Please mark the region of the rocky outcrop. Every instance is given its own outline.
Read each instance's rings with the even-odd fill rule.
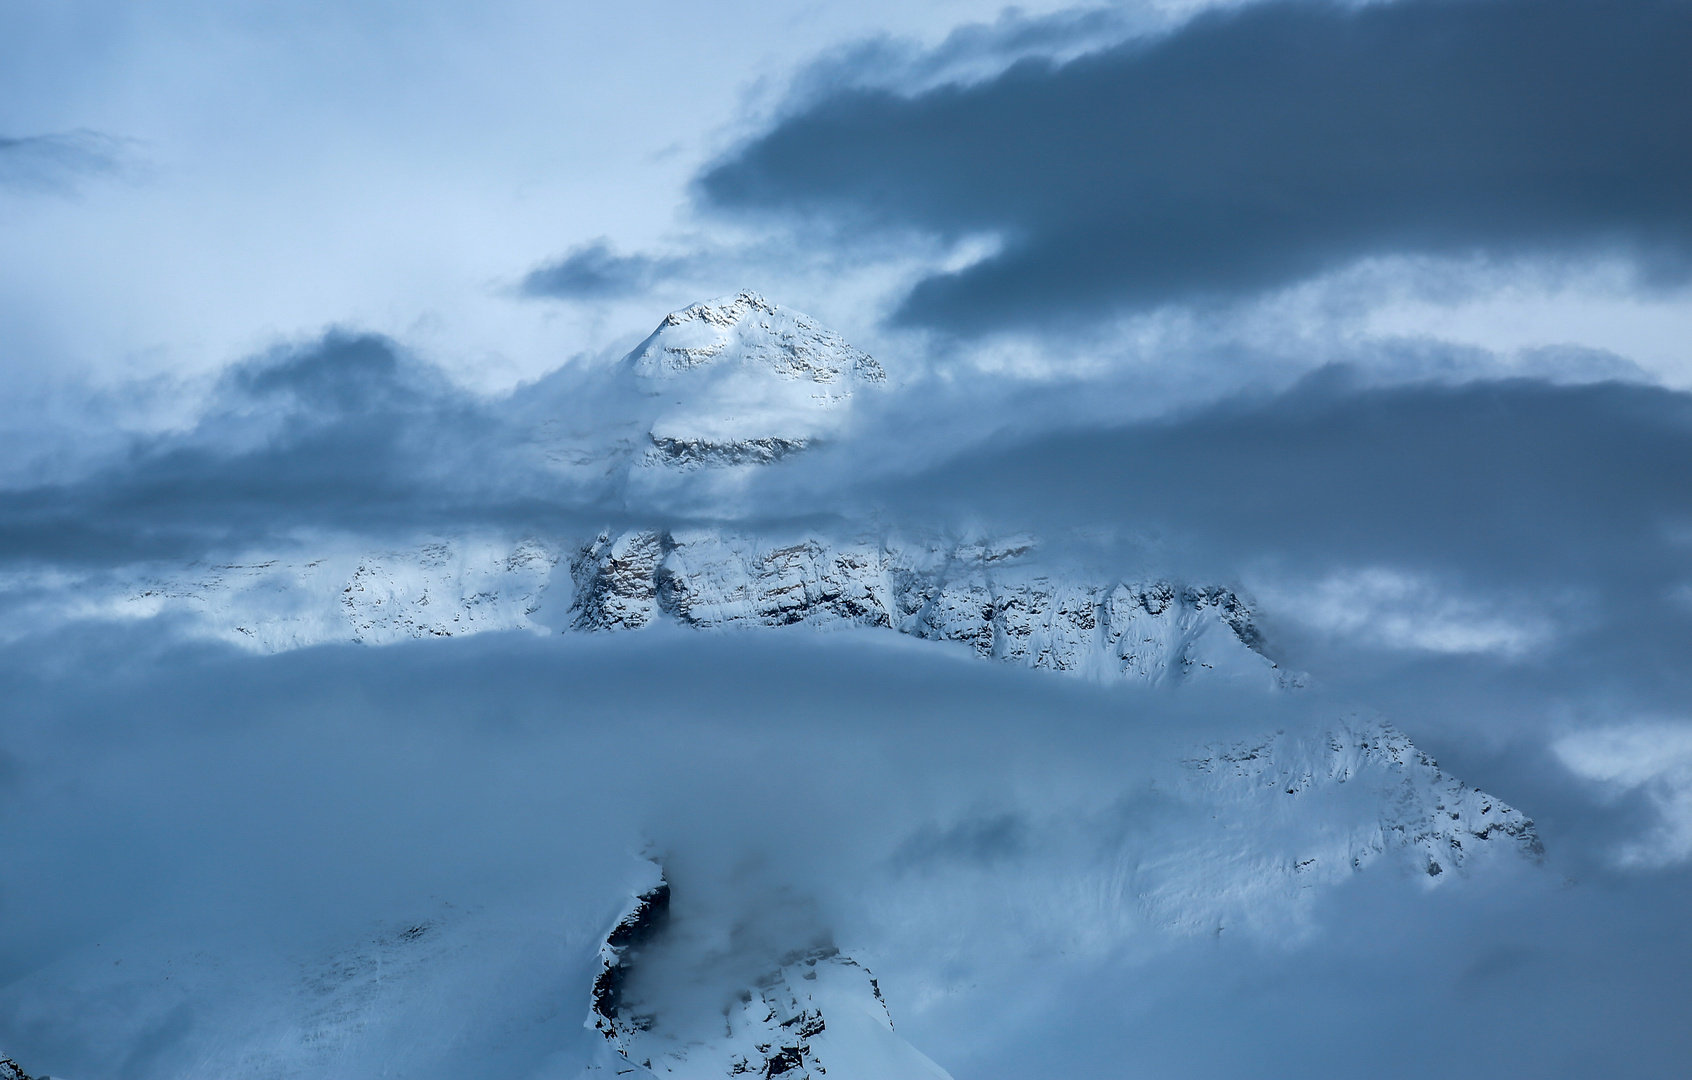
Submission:
[[[1155,683],[1181,680],[1203,670],[1248,675],[1288,686],[1299,681],[1263,656],[1249,607],[1236,592],[1221,586],[1183,586],[1165,581],[1090,581],[1029,563],[1032,541],[908,544],[893,540],[838,543],[813,535],[781,543],[712,531],[664,532],[636,530],[613,537],[608,531],[580,549],[572,562],[574,628],[602,630],[638,629],[663,614],[699,628],[845,624],[888,629],[930,640],[962,643],[984,658],[1030,667]]]
[[[1301,686],[1302,678],[1266,658],[1249,603],[1230,587],[1144,579],[1102,578],[1036,559],[1032,540],[969,541],[839,540],[815,533],[777,539],[714,530],[670,531],[630,529],[574,545],[532,537],[514,543],[486,538],[437,539],[410,549],[328,556],[301,563],[275,558],[190,567],[175,576],[153,572],[127,588],[113,606],[125,616],[185,615],[203,633],[267,653],[329,642],[381,643],[515,629],[596,632],[639,630],[661,620],[705,630],[805,625],[873,628],[964,646],[985,660],[1109,679],[1161,685],[1197,677],[1241,677],[1283,687]]]
[[[683,438],[653,435],[651,448],[642,463],[646,465],[659,465],[682,469],[770,464],[808,448],[809,440],[804,438],[765,437],[723,441],[698,438]]]
[[[642,949],[660,936],[668,923],[670,904],[670,884],[661,877],[656,885],[635,897],[633,907],[622,916],[607,936],[600,950],[601,969],[594,981],[589,1023],[623,1050],[634,1032],[648,1030],[654,1017],[635,1013],[624,999],[628,976]]]
[[[571,628],[579,630],[605,630],[638,629],[649,624],[656,614],[658,589],[657,572],[664,555],[663,539],[657,534],[643,531],[625,533],[613,539],[609,533],[604,533],[580,549],[571,565],[571,575],[575,588],[575,598],[571,608]]]
[[[787,1080],[948,1080],[950,1076],[896,1034],[881,988],[872,974],[825,939],[774,957],[768,968],[740,985],[731,985],[726,1001],[680,997],[688,1010],[712,1015],[669,1015],[631,990],[631,978],[652,949],[661,944],[670,920],[670,884],[661,878],[657,884],[634,898],[633,904],[608,933],[601,948],[601,970],[594,983],[586,1025],[603,1034],[618,1065],[607,1071],[689,1080],[728,1080],[736,1077]]]

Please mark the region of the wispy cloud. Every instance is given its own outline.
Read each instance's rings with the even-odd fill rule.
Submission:
[[[615,253],[607,240],[602,239],[577,247],[560,259],[532,270],[522,280],[518,291],[526,297],[575,300],[617,298],[643,293],[662,281],[685,275],[696,269],[699,259],[692,257],[636,254],[622,255]]]
[[[1499,602],[1496,598],[1443,585],[1422,575],[1381,567],[1330,574],[1311,586],[1291,591],[1275,585],[1266,597],[1283,616],[1326,635],[1342,636],[1386,648],[1446,654],[1487,654],[1517,658],[1547,643],[1556,628],[1545,612]]]
[[[67,132],[21,137],[0,137],[0,188],[65,195],[74,193],[86,179],[121,175],[133,166],[134,155],[131,141],[91,130],[76,130]]]

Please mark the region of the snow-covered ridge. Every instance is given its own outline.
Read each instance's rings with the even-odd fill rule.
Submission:
[[[1199,672],[1255,677],[1284,686],[1298,682],[1257,651],[1261,640],[1246,602],[1226,587],[1179,585],[1167,581],[1091,580],[1029,561],[1034,545],[1028,538],[956,544],[911,544],[892,540],[837,543],[814,535],[780,543],[714,531],[670,532],[635,530],[616,535],[605,532],[577,553],[570,564],[574,588],[571,627],[584,630],[639,629],[664,616],[697,628],[844,624],[896,630],[917,638],[964,643],[982,657],[1032,667],[1148,682],[1178,681]]]
[[[947,940],[983,925],[1016,926],[1016,951],[1107,958],[1144,936],[1246,935],[1266,940],[1295,940],[1310,927],[1317,896],[1381,862],[1429,888],[1441,888],[1485,866],[1538,860],[1543,852],[1532,821],[1512,807],[1450,776],[1399,732],[1379,719],[1354,718],[1326,728],[1280,731],[1198,747],[1190,757],[1153,769],[1156,783],[1137,799],[1132,828],[1123,829],[1115,809],[1099,814],[1062,813],[1026,828],[1021,842],[987,863],[949,856],[919,831],[894,860],[885,919],[941,956],[970,955],[973,942]],[[647,999],[631,977],[653,962],[668,983],[688,969],[660,961],[669,927],[670,885],[661,878],[633,899],[605,938],[585,1024],[606,1038],[605,1072],[695,1080],[734,1078],[936,1080],[945,1072],[898,1037],[879,984],[863,965],[840,951],[826,933],[767,961],[767,969],[709,993]]]
[[[1344,724],[1318,738],[1289,736],[1284,730],[1250,741],[1211,746],[1183,763],[1194,789],[1208,797],[1232,791],[1266,807],[1312,792],[1357,782],[1384,795],[1378,824],[1347,838],[1345,858],[1326,857],[1332,868],[1359,869],[1394,849],[1432,879],[1452,870],[1461,871],[1477,852],[1498,847],[1537,859],[1544,851],[1531,820],[1507,804],[1444,773],[1438,763],[1390,725],[1379,721],[1365,724]],[[1298,873],[1316,872],[1323,857],[1314,855],[1294,865]]]
[[[1250,740],[1211,745],[1182,762],[1183,776],[1173,785],[1179,798],[1208,810],[1219,827],[1210,832],[1206,856],[1190,868],[1171,862],[1150,870],[1145,898],[1148,908],[1172,923],[1190,922],[1205,905],[1194,903],[1196,895],[1228,877],[1214,874],[1216,865],[1259,865],[1232,884],[1247,887],[1254,873],[1261,877],[1255,888],[1292,893],[1316,885],[1333,885],[1385,857],[1433,884],[1463,876],[1477,859],[1511,856],[1537,860],[1544,852],[1532,820],[1510,806],[1446,773],[1402,733],[1380,720],[1353,720],[1319,733],[1275,732]],[[1264,858],[1280,847],[1280,858]]]
[[[501,630],[604,632],[637,630],[662,622],[708,630],[796,625],[891,630],[921,639],[962,644],[983,659],[1104,679],[1159,684],[1200,676],[1242,678],[1269,686],[1299,686],[1301,676],[1280,669],[1260,652],[1261,640],[1248,603],[1231,588],[1155,579],[1097,577],[1039,559],[1033,540],[1016,537],[992,541],[907,540],[896,537],[842,540],[814,533],[774,539],[718,530],[633,530],[601,533],[582,544],[531,537],[515,542],[483,537],[434,540],[409,548],[333,554],[302,562],[271,558],[135,574],[103,600],[91,587],[65,588],[62,613],[127,618],[175,615],[201,634],[265,653],[335,642],[373,644]]]
[[[1146,942],[1175,937],[1241,936],[1260,941],[1294,942],[1314,929],[1320,898],[1365,872],[1397,874],[1422,889],[1443,889],[1468,878],[1537,863],[1544,852],[1532,820],[1508,804],[1451,776],[1386,722],[1359,716],[1336,722],[1313,717],[1295,728],[1195,747],[1181,758],[1149,762],[1148,775],[1124,776],[1121,799],[1103,806],[1009,811],[987,823],[996,840],[985,859],[968,839],[981,823],[940,821],[919,825],[897,853],[895,887],[878,899],[877,918],[893,921],[941,955],[966,955],[974,946],[966,928],[986,924],[1017,927],[1015,946],[1032,963],[1055,953],[1106,960]],[[976,976],[964,970],[955,977],[966,983]]]

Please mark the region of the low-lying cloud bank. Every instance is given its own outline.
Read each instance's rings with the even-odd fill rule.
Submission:
[[[1434,1057],[1547,1063],[1605,1048],[1612,1066],[1635,1075],[1657,1075],[1685,1048],[1671,1023],[1674,980],[1692,945],[1669,912],[1682,879],[1616,877],[1563,888],[1578,860],[1553,845],[1544,864],[1492,861],[1436,879],[1390,858],[1313,890],[1252,892],[1253,859],[1226,861],[1180,896],[1217,920],[1199,929],[1167,924],[1155,885],[1230,837],[1164,785],[1184,755],[1308,723],[1331,703],[1230,694],[1138,696],[861,639],[665,636],[624,639],[497,637],[372,649],[334,647],[266,657],[168,645],[147,629],[65,636],[8,649],[0,673],[13,718],[0,742],[13,799],[0,818],[0,858],[9,871],[0,899],[0,1036],[10,1052],[57,1073],[149,1077],[315,1069],[329,1076],[402,1065],[414,1075],[575,1076],[597,1036],[582,1029],[597,943],[639,880],[636,851],[665,859],[679,907],[725,962],[751,969],[821,926],[877,972],[903,1034],[962,1076],[992,1078],[1122,1067],[1230,1076],[1248,1059],[1266,1076],[1301,1076],[1349,1062],[1381,1075],[1412,1075]],[[1278,819],[1260,838],[1275,846],[1325,837],[1344,815]],[[734,933],[773,909],[760,934]]]

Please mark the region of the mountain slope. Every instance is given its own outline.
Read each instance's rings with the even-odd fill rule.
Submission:
[[[639,896],[606,937],[587,1023],[601,1033],[615,1054],[608,1072],[689,1080],[717,1080],[740,1076],[808,1080],[948,1080],[950,1076],[895,1033],[887,1005],[875,977],[826,940],[787,953],[747,982],[721,984],[730,993],[718,999],[698,998],[699,1011],[656,1010],[631,987],[642,960],[661,944],[669,923],[670,885],[661,880]]]

